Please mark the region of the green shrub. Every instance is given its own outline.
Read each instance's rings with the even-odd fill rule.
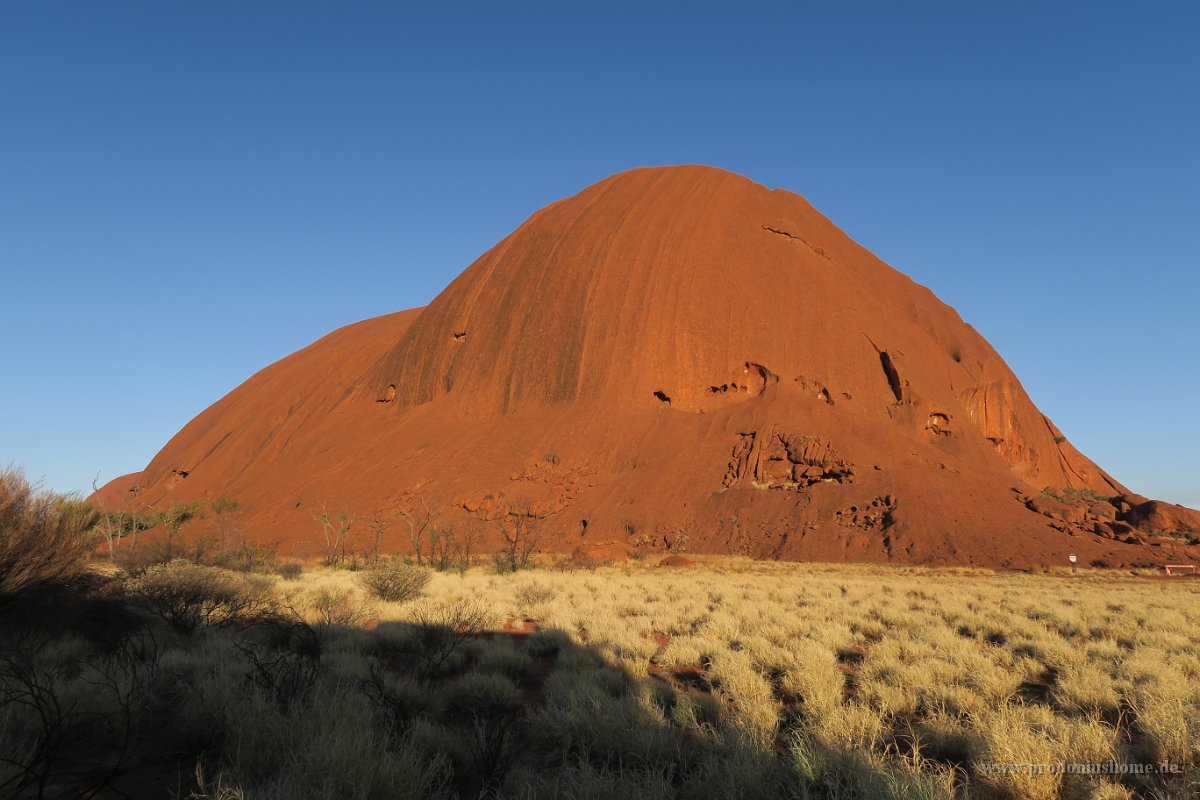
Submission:
[[[86,574],[93,546],[90,533],[99,520],[99,513],[85,502],[73,497],[40,490],[30,484],[21,471],[9,467],[0,471],[0,598],[9,597],[40,585],[71,582]]]
[[[1105,502],[1111,499],[1109,496],[1103,495],[1091,489],[1055,488],[1048,487],[1041,492],[1042,496],[1068,504],[1091,503]]]
[[[397,559],[372,564],[360,573],[358,578],[360,585],[374,597],[387,602],[406,602],[419,596],[430,580],[430,573],[426,569],[406,563]]]

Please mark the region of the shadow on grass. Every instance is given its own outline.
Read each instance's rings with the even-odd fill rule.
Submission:
[[[108,583],[36,593],[6,607],[0,635],[0,797],[237,797],[239,790],[252,797],[593,797],[597,798],[886,797],[892,779],[852,753],[825,752],[802,733],[802,714],[793,714],[773,732],[754,734],[740,724],[737,706],[714,693],[702,669],[661,669],[638,675],[607,662],[599,649],[530,622],[487,624],[487,614],[469,604],[432,605],[416,622],[385,622],[368,631],[355,626],[313,626],[290,616],[265,616],[184,636],[124,601]],[[167,677],[159,667],[164,658],[175,665]],[[338,773],[334,784],[320,777]]]

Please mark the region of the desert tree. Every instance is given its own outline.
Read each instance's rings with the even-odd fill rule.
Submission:
[[[504,515],[499,521],[500,532],[504,543],[503,557],[505,565],[511,572],[528,567],[532,552],[538,546],[541,519],[528,501],[515,501],[509,505]]]
[[[458,569],[461,575],[469,568],[473,556],[481,540],[483,526],[480,520],[473,515],[468,515],[461,532],[456,539],[458,562]]]
[[[119,546],[124,527],[118,523],[118,517],[105,505],[100,505],[98,510],[100,515],[99,520],[93,530],[105,541],[110,560],[114,560],[116,551]],[[98,471],[91,483],[94,495],[100,490],[99,481],[100,475]]]
[[[415,487],[404,491],[398,500],[398,514],[405,522],[409,530],[410,540],[418,565],[422,565],[424,561],[424,548],[427,534],[436,512],[423,491],[424,484],[419,484]]]
[[[124,508],[112,508],[107,504],[96,503],[99,518],[92,532],[104,540],[110,559],[114,560],[124,538],[129,537],[132,548],[137,543],[136,534],[154,527],[160,520],[154,516],[142,514],[139,510],[139,499],[142,487],[135,485],[128,490],[128,502]],[[100,473],[98,472],[91,482],[93,494],[98,493],[101,487],[99,483]]]
[[[380,557],[383,539],[389,530],[393,520],[389,517],[384,509],[379,509],[374,514],[371,520],[370,526],[372,535],[372,560],[378,562]]]
[[[480,535],[480,523],[474,514],[468,514],[464,525],[460,527],[453,524],[431,525],[429,536],[430,552],[430,563],[437,571],[457,570],[460,575],[465,573],[478,546]]]
[[[200,504],[189,504],[180,502],[172,505],[158,515],[158,523],[163,527],[162,557],[164,561],[168,561],[175,557],[176,541],[183,526],[195,519],[204,515]]]
[[[322,534],[322,541],[323,563],[328,567],[339,563],[346,558],[347,540],[350,532],[357,519],[357,515],[344,513],[334,514],[328,511],[327,504],[323,501],[320,508],[320,513],[314,513],[313,518],[320,525]]]
[[[126,519],[129,523],[130,551],[136,550],[138,540],[137,534],[152,527],[153,523],[150,517],[141,513],[143,486],[135,484],[128,492],[128,507]]]
[[[445,571],[452,567],[459,558],[458,553],[460,546],[457,540],[456,529],[452,523],[442,525],[432,525],[429,532],[430,564],[433,568],[439,571]]]
[[[212,515],[211,524],[217,533],[219,551],[226,551],[229,535],[236,532],[236,520],[242,509],[241,503],[223,495],[208,505]]]

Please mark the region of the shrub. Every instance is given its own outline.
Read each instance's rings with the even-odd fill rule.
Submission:
[[[265,692],[281,709],[286,710],[306,703],[319,675],[322,652],[322,645],[318,631],[302,620],[285,618],[268,615],[247,628],[244,635],[233,643],[251,666],[247,678]]]
[[[278,563],[277,544],[260,545],[247,543],[243,543],[234,550],[221,550],[213,561],[216,566],[223,566],[237,571],[267,574],[278,571],[281,565]],[[192,558],[199,563],[202,559]]]
[[[514,598],[519,607],[527,612],[538,606],[544,605],[553,601],[558,596],[558,589],[550,585],[535,583],[531,583],[523,586],[514,593]]]
[[[442,692],[443,712],[447,720],[466,726],[465,733],[474,767],[485,788],[496,791],[503,782],[506,774],[522,748],[519,743],[522,706],[520,693],[515,683],[505,677],[476,673],[469,673],[448,685]]]
[[[177,559],[166,564],[150,567],[139,576],[128,581],[126,587],[131,598],[140,605],[160,617],[178,632],[188,634],[201,627],[230,625],[249,622],[259,619],[274,609],[274,601],[269,582],[218,568],[204,566]]]
[[[240,797],[267,800],[317,800],[321,798],[412,800],[441,800],[456,796],[444,789],[450,777],[450,761],[443,755],[426,753],[413,746],[407,737],[395,738],[379,724],[372,724],[371,704],[350,684],[318,681],[306,701],[283,708],[236,678],[236,671],[218,676],[227,688],[215,682],[206,682],[205,689],[211,688],[225,696],[211,725],[226,748],[211,766],[221,771],[225,785],[231,789],[226,795],[210,795],[211,800],[235,800]]]
[[[427,687],[407,677],[390,675],[373,664],[369,670],[369,677],[360,682],[360,689],[380,715],[392,736],[398,739],[407,734],[413,722],[426,711],[429,704],[429,693]]]
[[[540,629],[531,636],[526,645],[525,651],[531,656],[535,658],[555,655],[571,646],[570,636],[565,631],[554,629]]]
[[[282,578],[286,580],[295,580],[299,578],[303,572],[303,568],[301,563],[297,561],[283,561],[278,564],[276,568],[276,573]]]
[[[389,602],[404,602],[415,598],[420,595],[430,579],[430,573],[423,568],[406,563],[398,559],[387,561],[381,561],[366,568],[358,577],[359,582],[365,590],[378,599]]]
[[[120,770],[128,755],[126,747],[146,706],[149,688],[155,683],[160,655],[153,637],[144,631],[135,631],[102,650],[77,649],[38,634],[12,637],[0,641],[0,797],[46,797],[51,786],[77,797],[98,796]]]
[[[336,589],[322,588],[311,594],[309,600],[312,617],[319,628],[326,628],[334,626],[351,627],[361,625],[373,615],[373,608],[353,589]]]
[[[415,643],[421,662],[421,672],[427,676],[436,675],[448,664],[463,645],[481,635],[493,621],[491,613],[482,605],[471,601],[464,600],[453,603],[432,604],[420,609],[416,616]]]
[[[532,662],[532,658],[522,650],[517,648],[510,638],[502,638],[494,641],[478,640],[478,650],[473,654],[477,669],[486,674],[497,674],[519,679],[523,676]]]
[[[43,584],[72,582],[86,573],[92,549],[90,531],[99,521],[99,513],[85,502],[73,497],[37,490],[16,468],[0,469],[0,598],[14,595]]]

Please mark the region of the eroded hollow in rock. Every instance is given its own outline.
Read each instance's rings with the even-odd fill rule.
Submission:
[[[190,472],[189,470],[176,469],[171,471],[166,480],[165,484],[168,489],[172,489],[189,476]]]
[[[757,387],[760,393],[764,390],[769,383],[777,383],[779,380],[779,376],[760,364],[753,362],[745,362],[744,369],[747,374],[756,378]]]
[[[393,384],[388,386],[385,391],[384,396],[376,401],[378,403],[390,403],[394,401],[396,396],[397,390],[395,384]]]
[[[894,523],[893,514],[897,504],[895,499],[890,493],[873,498],[869,503],[851,505],[835,512],[835,521],[842,526],[864,530],[879,529],[886,529]]]
[[[887,351],[880,351],[879,355],[880,357],[881,365],[886,377],[890,388],[895,397],[897,402],[903,402],[904,398],[903,386],[899,375],[892,358]]]
[[[738,375],[731,380],[709,386],[705,389],[705,393],[710,396],[751,395],[760,395],[770,383],[778,382],[779,376],[759,363],[746,361]]]
[[[948,436],[952,433],[949,426],[950,418],[948,414],[940,412],[932,412],[928,418],[926,428],[927,432],[939,436]]]
[[[458,331],[453,333],[453,340],[456,342],[464,342],[467,336],[466,331]]]
[[[834,401],[828,389],[821,382],[808,379],[802,375],[796,377],[794,381],[804,393],[809,394],[829,405],[834,405]]]
[[[671,404],[671,399],[663,390],[657,390],[653,392],[654,397],[660,401],[669,405]]]

